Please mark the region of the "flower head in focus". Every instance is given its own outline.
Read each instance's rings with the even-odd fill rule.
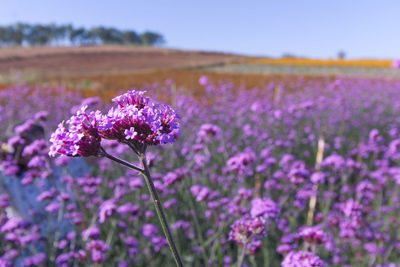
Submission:
[[[85,157],[102,155],[102,151],[100,145],[102,139],[116,140],[122,143],[131,144],[138,148],[144,145],[152,145],[165,144],[175,142],[179,132],[179,117],[173,109],[169,106],[153,102],[148,98],[143,96],[144,92],[132,90],[113,99],[114,103],[119,105],[115,108],[111,108],[105,115],[98,111],[86,112],[87,106],[83,106],[79,111],[66,122],[67,126],[62,122],[51,136],[50,140],[52,144],[50,148],[49,156],[53,157],[59,154],[74,157],[81,156]]]
[[[64,127],[64,122],[61,122],[55,132],[51,136],[50,141],[52,144],[50,148],[49,156],[53,157],[59,154],[75,157],[81,156],[85,157],[90,156],[98,156],[100,153],[100,145],[101,139],[98,133],[97,126],[97,117],[99,116],[99,112],[94,112],[86,113],[86,106],[84,106],[73,116],[67,121],[68,128]]]
[[[149,98],[143,96],[144,92],[132,90],[124,94],[113,99],[113,102],[117,103],[118,107],[111,109],[106,115],[102,116],[98,127],[100,136],[105,139],[117,140],[124,143],[131,143],[135,145],[143,144],[148,145],[155,145],[175,142],[179,132],[178,114],[169,106],[152,102]]]

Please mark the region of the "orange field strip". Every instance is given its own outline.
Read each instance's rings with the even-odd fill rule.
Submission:
[[[251,59],[246,63],[253,64],[278,65],[308,66],[321,66],[344,67],[366,67],[385,68],[389,68],[392,64],[392,60],[376,60],[368,59],[350,60],[342,59],[344,60],[338,59],[318,59],[296,58],[281,58],[277,59],[267,58],[260,58],[256,59]]]

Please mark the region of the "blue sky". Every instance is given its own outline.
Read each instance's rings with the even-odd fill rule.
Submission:
[[[167,1],[103,0],[0,0],[0,25],[10,24],[18,21],[34,23],[71,23],[77,26],[94,26],[101,25],[141,31],[150,30],[160,32],[166,37],[167,47],[200,50],[205,50],[240,53],[252,55],[278,56],[287,53],[303,56],[324,58],[335,57],[339,50],[344,50],[349,58],[400,58],[400,1],[396,0],[336,0],[332,1],[318,0],[280,0],[273,1],[237,0],[171,0]]]

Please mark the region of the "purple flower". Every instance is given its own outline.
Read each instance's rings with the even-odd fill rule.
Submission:
[[[125,137],[127,140],[132,139],[136,138],[134,137],[139,133],[135,132],[135,131],[134,127],[130,127],[132,128],[127,129],[124,131]]]
[[[50,213],[52,213],[57,212],[60,208],[61,207],[60,203],[56,202],[53,202],[46,206],[45,210]]]
[[[105,261],[106,260],[105,253],[106,252],[108,251],[110,247],[103,241],[101,240],[93,240],[87,245],[87,249],[90,250],[91,254],[92,261],[96,263],[100,263]]]
[[[35,156],[31,158],[27,165],[27,167],[32,168],[42,168],[46,166],[46,157],[42,156]]]
[[[0,208],[5,208],[9,206],[10,204],[10,199],[8,195],[4,193],[5,194],[0,194]]]
[[[2,226],[0,230],[2,233],[7,232],[9,232],[17,228],[22,225],[24,221],[20,218],[14,217],[16,218],[11,218]]]
[[[394,59],[392,62],[391,68],[392,67],[394,69],[400,69],[400,59]]]
[[[291,169],[288,175],[290,182],[296,185],[302,184],[302,183],[306,181],[306,180],[309,176],[309,172],[304,168],[302,167],[300,168],[295,168]]]
[[[46,255],[44,253],[40,253],[26,258],[24,259],[22,265],[25,266],[39,266],[43,263],[44,263],[46,259]]]
[[[35,120],[40,121],[44,121],[48,118],[49,112],[44,110],[43,110],[41,111],[40,111],[36,113],[35,112],[34,118]]]
[[[88,115],[85,111],[86,105],[67,121],[69,128],[64,128],[64,122],[60,123],[57,129],[51,136],[50,141],[52,144],[50,148],[49,156],[53,157],[59,154],[75,157],[80,156],[86,157],[91,156],[100,156],[100,145],[101,139],[98,133],[97,127],[97,123],[99,112],[90,112]]]
[[[118,263],[118,267],[129,267],[130,266],[129,261],[122,261]]]
[[[155,225],[151,224],[144,224],[142,228],[142,232],[143,236],[148,237],[150,237],[158,233],[158,229]]]
[[[26,141],[22,138],[20,138],[22,137],[18,135],[13,137],[12,137],[7,140],[7,144],[8,148],[6,149],[10,150],[14,150],[17,145],[21,145],[25,143]]]
[[[251,255],[255,254],[260,249],[262,244],[260,239],[268,234],[265,229],[265,220],[258,218],[242,218],[235,221],[233,225],[231,225],[231,230],[229,233],[229,240],[235,241],[238,245],[242,246],[246,246],[246,252]]]
[[[82,239],[85,240],[92,239],[96,239],[100,236],[101,232],[100,229],[95,226],[91,226],[86,229],[82,231]]]
[[[221,134],[221,130],[219,126],[212,124],[202,124],[199,131],[197,134],[197,137],[199,142],[202,142],[207,139],[218,136]]]
[[[276,250],[276,252],[280,254],[284,254],[288,253],[293,250],[293,247],[291,245],[287,244],[282,244],[278,246]]]
[[[298,236],[304,240],[305,242],[315,244],[317,245],[325,243],[327,239],[326,235],[320,227],[318,226],[310,227],[312,226],[307,226],[305,227],[304,227],[299,231]]]
[[[79,251],[75,253],[75,258],[79,259],[81,261],[86,261],[87,257],[87,255],[85,251],[81,249],[79,250],[77,250]]]
[[[280,209],[278,205],[271,199],[267,198],[256,198],[251,201],[251,208],[250,213],[252,217],[261,217],[274,219],[278,217],[280,213]]]
[[[30,119],[28,119],[28,120],[24,122],[24,123],[20,125],[15,127],[15,131],[18,135],[22,135],[29,131],[31,127],[35,124],[35,121]]]
[[[364,246],[363,246],[366,251],[372,255],[376,256],[377,255],[379,251],[378,247],[375,243],[371,242],[367,242],[369,243],[365,243]]]
[[[149,98],[143,97],[144,92],[133,91],[128,92],[113,99],[113,101],[119,105],[117,108],[112,108],[107,114],[102,116],[99,120],[98,128],[100,136],[105,139],[117,140],[124,143],[155,145],[175,142],[179,132],[178,116],[170,106],[151,102]]]
[[[164,183],[168,186],[172,186],[173,185],[179,181],[180,181],[185,178],[186,172],[184,169],[177,169],[173,172],[171,172],[167,173],[163,179]]]
[[[183,229],[188,229],[190,226],[190,222],[185,221],[181,220],[176,221],[175,223],[171,224],[171,228],[172,230]]]
[[[325,166],[331,167],[337,170],[341,169],[344,165],[345,163],[344,159],[340,155],[334,154],[329,156],[322,161],[322,165]]]
[[[68,244],[68,241],[64,239],[63,239],[59,241],[58,245],[58,249],[62,249],[61,250],[65,248]]]
[[[31,144],[30,144],[26,146],[23,150],[22,155],[25,156],[30,156],[46,150],[47,148],[47,143],[45,140],[41,139],[33,141]]]
[[[200,77],[198,82],[199,82],[200,85],[205,86],[209,84],[209,80],[208,76],[204,75]]]
[[[190,189],[190,191],[194,197],[195,197],[197,202],[203,201],[207,199],[211,193],[211,191],[208,187],[200,185],[193,185]]]
[[[128,238],[125,238],[124,242],[127,246],[132,247],[136,247],[138,246],[138,242],[134,237],[130,236],[126,237]]]
[[[136,214],[140,211],[140,207],[137,205],[133,205],[132,203],[128,202],[118,207],[116,211],[120,214],[122,215],[131,214],[131,215]]]
[[[360,217],[361,215],[362,210],[362,206],[353,199],[349,199],[349,200],[345,202],[342,206],[342,210],[346,217]]]
[[[109,199],[111,200],[107,200],[102,203],[99,208],[99,223],[104,223],[107,218],[108,217],[112,216],[113,213],[116,209],[115,200],[113,199]]]
[[[321,267],[325,266],[325,263],[317,256],[310,252],[306,251],[290,251],[285,257],[281,264],[282,267]]]
[[[60,254],[56,259],[56,262],[58,266],[63,265],[68,263],[70,258],[71,258],[69,254],[70,253],[62,253],[64,254]]]
[[[236,155],[227,160],[227,167],[229,171],[235,171],[239,173],[240,174],[252,174],[251,169],[250,171],[249,166],[255,159],[255,154],[251,151],[247,151],[249,152],[243,152]]]
[[[315,172],[311,175],[310,179],[312,183],[323,183],[325,179],[325,174],[322,172]]]
[[[164,206],[166,209],[170,209],[172,207],[177,205],[178,201],[174,198],[170,199],[164,202]]]

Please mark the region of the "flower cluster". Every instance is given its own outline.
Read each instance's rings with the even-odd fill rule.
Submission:
[[[179,118],[173,109],[169,106],[151,102],[149,98],[143,96],[144,92],[128,91],[127,93],[113,99],[113,102],[117,103],[118,107],[110,110],[107,114],[102,116],[99,122],[99,134],[106,139],[112,139],[127,143],[131,142],[149,145],[155,145],[175,142],[179,131],[179,124],[177,121]]]
[[[86,157],[91,156],[98,156],[100,153],[100,145],[101,139],[98,133],[97,126],[97,118],[100,114],[94,112],[86,113],[87,106],[84,106],[73,116],[67,121],[68,127],[66,129],[63,122],[61,122],[55,132],[51,135],[50,142],[52,142],[49,153],[49,156],[53,157],[59,154],[73,157],[80,156]]]
[[[242,218],[235,221],[233,225],[231,225],[231,230],[229,233],[229,240],[234,241],[241,246],[245,246],[249,254],[253,254],[260,249],[262,244],[260,240],[261,238],[266,236],[267,232],[265,228],[265,220],[258,218]]]
[[[62,154],[68,156],[101,156],[101,150],[100,144],[102,139],[111,140],[116,140],[122,143],[132,144],[137,148],[143,145],[154,145],[171,143],[175,141],[179,133],[179,127],[178,116],[170,106],[152,102],[149,98],[143,96],[144,92],[132,90],[113,99],[118,106],[109,110],[107,114],[102,115],[100,111],[86,112],[87,106],[84,106],[73,116],[67,121],[68,127],[66,128],[63,121],[52,135],[50,139],[52,143],[49,154],[51,156],[58,154]]]
[[[307,226],[300,230],[300,231],[298,234],[298,236],[308,243],[317,245],[325,243],[327,240],[326,234],[324,232],[319,226],[315,226],[313,227]]]
[[[275,219],[279,216],[280,212],[280,208],[279,207],[272,199],[266,198],[260,199],[262,198],[254,198],[251,202],[251,209],[250,213],[252,217],[259,217],[266,218]]]

